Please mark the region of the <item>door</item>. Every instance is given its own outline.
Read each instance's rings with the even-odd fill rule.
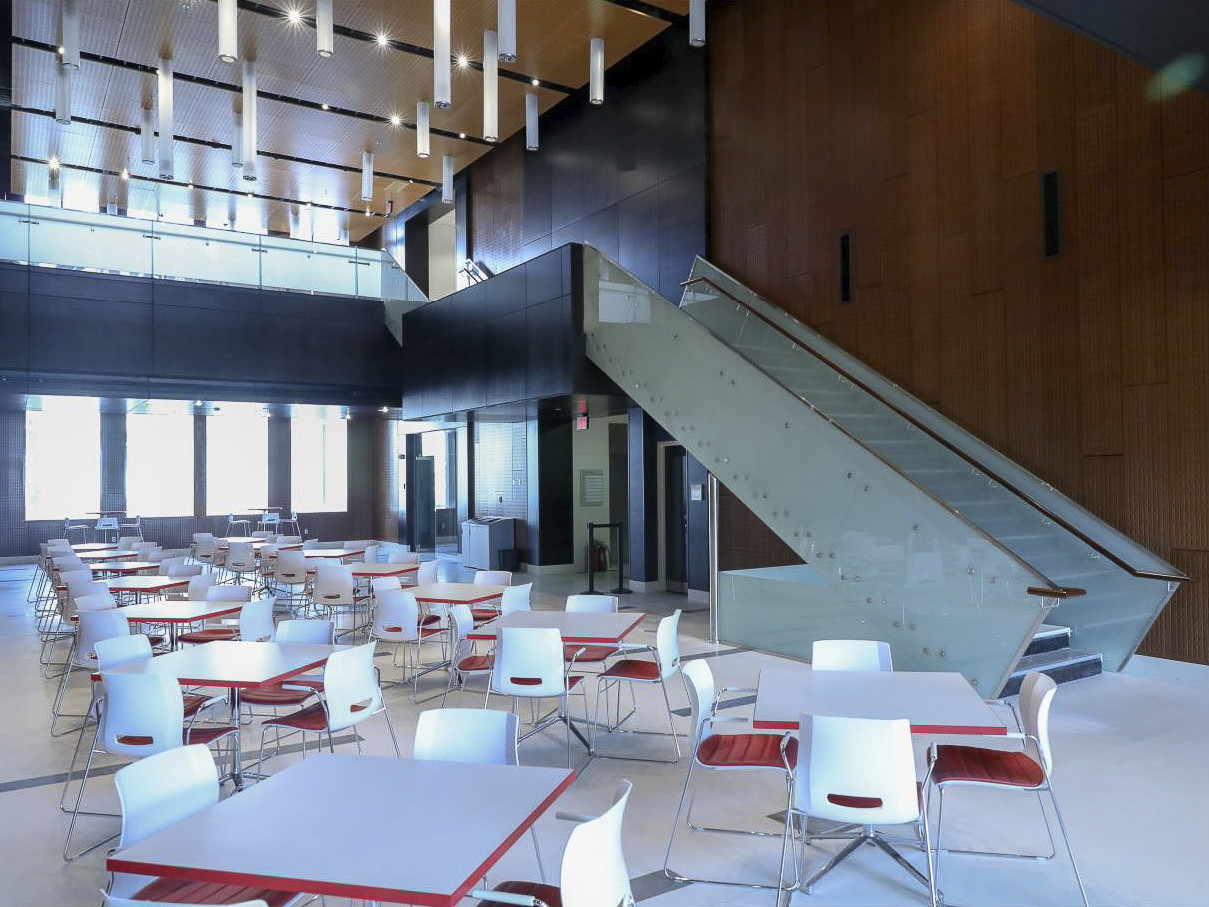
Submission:
[[[435,500],[435,471],[434,458],[430,456],[420,456],[414,458],[412,462],[410,513],[415,515],[409,520],[411,528],[411,545],[413,551],[434,551],[436,543]]]
[[[684,448],[679,446],[668,446],[665,451],[664,465],[665,563],[665,584],[669,592],[687,593],[687,524],[687,507],[688,495]]]

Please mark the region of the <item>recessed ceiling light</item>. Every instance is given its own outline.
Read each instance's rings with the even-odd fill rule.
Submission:
[[[384,47],[388,45],[389,41],[388,37],[385,33],[381,32],[377,34],[376,39],[378,46]]]
[[[365,209],[365,213],[366,217],[371,215],[371,211],[370,207]]]
[[[51,156],[48,160],[48,165],[52,170],[58,168],[60,164],[59,159],[55,156]]]
[[[389,412],[389,407],[385,406],[381,406],[379,411],[384,414]]]
[[[199,399],[194,401],[194,405],[197,406],[201,406],[203,405],[203,401]]]
[[[65,50],[64,46],[60,45],[58,48],[58,52],[61,56],[65,54]]]
[[[531,80],[531,84],[536,87],[540,85],[540,81],[535,78]]]
[[[191,190],[194,189],[194,186],[190,181],[187,186],[187,188]]]
[[[300,10],[296,8],[289,8],[286,13],[286,17],[289,23],[296,25],[300,24],[302,20],[302,15]]]
[[[390,124],[396,127],[401,125],[401,119],[399,115],[391,115],[389,119]]]
[[[250,198],[254,197],[254,193],[252,192],[248,192],[246,196]]]
[[[330,109],[329,105],[326,103],[322,103],[321,105],[321,109],[326,111]]]
[[[469,58],[464,54],[457,56],[457,65],[461,68],[466,68],[469,64]]]
[[[459,137],[460,139],[464,139],[466,138],[466,134],[464,133],[459,133]]]
[[[129,173],[127,169],[123,168],[120,175],[122,180],[125,181],[129,179]]]

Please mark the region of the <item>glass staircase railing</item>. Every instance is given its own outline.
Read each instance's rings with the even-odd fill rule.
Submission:
[[[264,289],[377,299],[384,302],[384,320],[398,342],[401,338],[401,314],[428,301],[393,257],[385,251],[144,219],[78,211],[0,200],[0,260],[43,266],[164,279],[256,287]]]
[[[871,395],[853,367],[838,368],[812,350],[816,336],[802,325],[780,331],[774,316],[721,290],[726,276],[699,260],[680,307],[676,307],[595,250],[584,247],[585,327],[588,356],[795,551],[805,564],[722,572],[717,579],[718,635],[730,642],[806,658],[814,638],[849,636],[889,640],[897,667],[914,670],[960,670],[988,696],[999,692],[1046,615],[1078,607],[1099,617],[1073,624],[1082,637],[1107,643],[1100,649],[1126,660],[1181,576],[1149,554],[1148,567],[1170,571],[1170,580],[1128,576],[1126,592],[1102,582],[1106,557],[1053,544],[1034,544],[1034,537],[1053,537],[1054,518],[1036,514],[1021,519],[1001,485],[963,458],[958,464],[930,432]],[[1144,605],[1129,601],[1146,591]]]

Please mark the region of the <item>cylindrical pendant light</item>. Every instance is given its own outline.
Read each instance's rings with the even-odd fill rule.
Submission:
[[[451,63],[450,0],[433,0],[434,22],[433,54],[434,66],[434,75],[433,104],[440,109],[451,108]]]
[[[221,62],[229,64],[235,61],[238,56],[238,7],[237,0],[218,0],[218,58]]]
[[[242,141],[243,179],[254,182],[257,178],[257,82],[254,63],[246,60],[243,65],[242,106]]]
[[[430,121],[429,104],[425,101],[417,101],[416,133],[417,149],[417,156],[422,159],[430,157]]]
[[[372,201],[373,197],[374,156],[372,152],[367,150],[363,152],[362,168],[361,197],[362,201]]]
[[[485,30],[483,39],[483,137],[486,142],[498,142],[498,67],[497,32],[490,30]]]
[[[66,66],[58,66],[55,72],[55,119],[58,124],[71,124],[71,77],[74,70]]]
[[[454,200],[453,179],[454,171],[454,158],[450,155],[444,155],[442,161],[442,201],[446,203],[452,203]]]
[[[333,8],[332,0],[316,0],[316,46],[318,54],[322,57],[331,57],[334,52]]]
[[[171,59],[161,57],[159,61],[158,76],[158,92],[159,122],[158,151],[159,174],[161,179],[173,179],[174,170],[173,153],[173,124],[174,120],[173,101],[173,75]]]
[[[592,38],[590,42],[590,82],[589,99],[592,104],[602,104],[604,99],[604,75],[605,69],[604,38]]]
[[[516,11],[515,0],[497,0],[498,58],[499,62],[513,62],[517,59],[516,54]]]
[[[140,133],[140,159],[143,164],[155,164],[156,156],[154,120],[154,110],[149,106],[143,106],[141,110]]]
[[[528,92],[525,99],[525,143],[526,150],[535,151],[539,149],[539,98],[535,92]]]
[[[61,205],[60,178],[60,166],[57,158],[52,157],[49,162],[48,177],[48,194],[51,198],[52,204]]]
[[[700,47],[706,43],[706,21],[705,0],[690,0],[689,33],[689,42],[691,46]]]
[[[242,111],[233,107],[232,112],[232,127],[231,158],[232,168],[241,168],[243,164],[243,122]]]
[[[79,6],[78,0],[61,0],[60,13],[60,40],[59,45],[62,49],[60,65],[77,70],[80,66],[80,29]]]

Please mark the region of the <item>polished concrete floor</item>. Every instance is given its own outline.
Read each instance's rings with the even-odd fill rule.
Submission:
[[[1053,714],[1055,781],[1091,902],[1100,905],[1209,905],[1209,877],[1204,869],[1209,809],[1209,668],[1139,658],[1122,674],[1108,674],[1060,687]],[[74,739],[69,735],[51,739],[46,730],[56,684],[39,676],[33,619],[25,598],[31,567],[0,567],[0,681],[3,685],[6,723],[0,761],[0,907],[95,904],[106,881],[103,850],[67,866],[60,856],[67,819],[56,806]],[[773,894],[748,888],[670,882],[662,874],[665,849],[687,764],[660,764],[629,759],[595,759],[582,767],[577,782],[555,808],[588,813],[605,805],[617,778],[630,778],[636,786],[625,821],[625,849],[635,897],[644,905],[773,904]],[[946,859],[941,878],[947,903],[956,905],[1079,904],[1073,876],[1062,856],[1045,864],[956,855]],[[957,847],[1045,851],[1046,839],[1035,796],[968,792],[954,795],[945,810],[946,845]],[[868,847],[818,885],[812,895],[794,893],[792,904],[924,904],[923,890],[887,858]],[[685,656],[707,658],[721,685],[752,685],[761,666],[779,661],[772,656],[706,643],[704,607],[672,594],[633,594],[622,604],[656,617],[682,606],[681,645]],[[775,876],[776,840],[684,834],[679,837],[671,866],[685,874],[759,881]],[[783,783],[771,774],[764,778],[705,777],[700,789],[697,818],[708,824],[742,824],[776,831],[775,814],[784,807]],[[406,756],[417,714],[436,703],[412,703],[410,685],[387,687],[387,701]],[[671,752],[671,738],[640,732],[600,740],[604,752],[657,757]],[[523,763],[561,765],[565,742],[560,733],[551,730],[522,744]],[[532,848],[524,841],[507,854],[489,879],[538,878]],[[546,576],[537,578],[536,606],[558,608],[567,592],[582,590],[584,577]],[[571,824],[553,817],[553,810],[537,826],[553,876]],[[635,728],[654,733],[666,728],[665,712],[657,690],[640,696]],[[104,809],[116,806],[111,777],[103,773],[89,789],[88,805]],[[392,753],[384,726],[376,719],[363,730],[367,754]],[[81,841],[96,840],[117,830],[115,819],[87,818],[80,823]],[[821,842],[807,850],[806,871],[836,850],[836,842]],[[445,687],[445,676],[435,672],[420,682],[421,699]],[[70,711],[80,711],[87,700],[86,682],[72,684]],[[479,706],[482,695],[461,694],[450,703]],[[388,656],[380,661],[385,678],[399,677]],[[245,730],[245,750],[260,738],[258,730]],[[282,756],[269,765],[278,771],[298,756]],[[686,705],[684,690],[674,688],[673,707]],[[443,571],[454,579],[457,564],[444,559]]]

